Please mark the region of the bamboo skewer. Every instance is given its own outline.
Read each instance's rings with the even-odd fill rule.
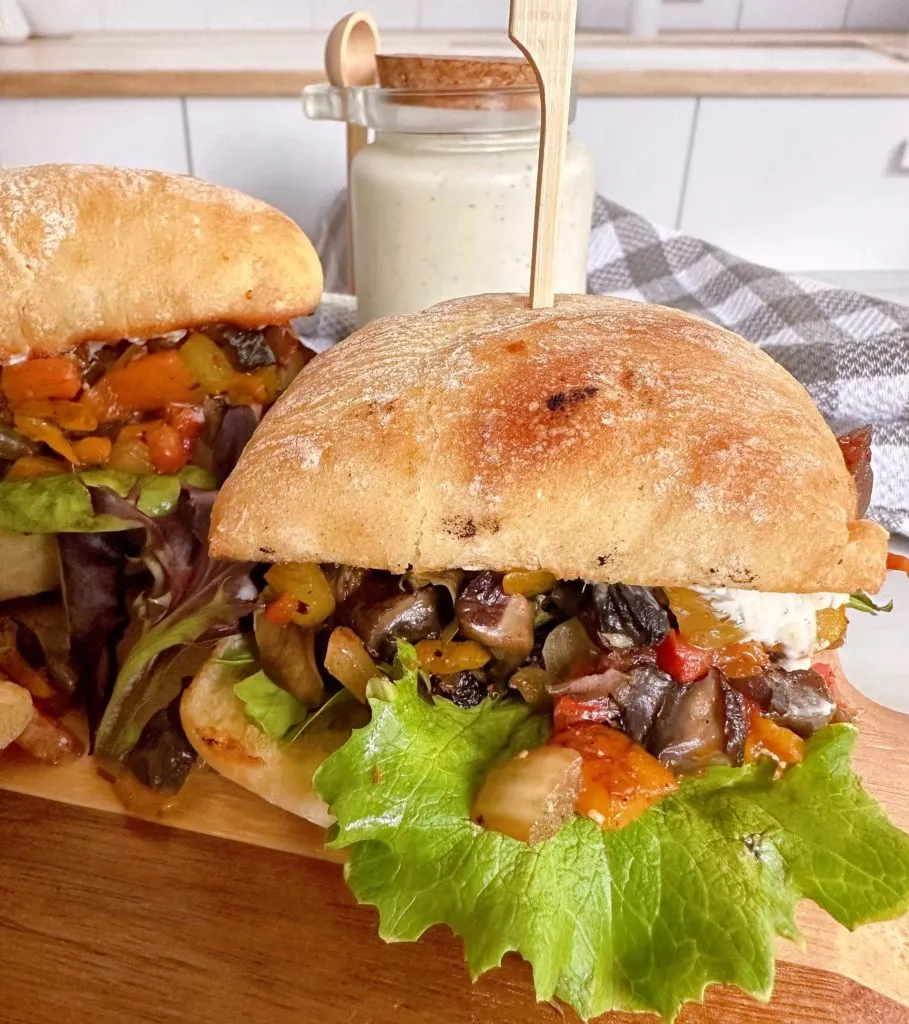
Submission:
[[[555,285],[555,261],[558,238],[562,171],[566,152],[577,5],[577,0],[511,0],[509,38],[522,51],[533,68],[540,90],[541,114],[540,143],[530,287],[531,308],[551,307],[554,303]]]

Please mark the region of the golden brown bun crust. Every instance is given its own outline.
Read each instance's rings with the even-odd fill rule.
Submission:
[[[227,322],[250,327],[282,322],[314,310],[322,291],[322,269],[309,239],[289,218],[260,201],[237,192],[185,176],[102,166],[43,165],[0,171],[0,362],[32,355],[50,355],[65,352],[85,341],[113,342],[126,337],[143,338],[213,322]]]
[[[284,743],[270,738],[246,719],[243,704],[233,691],[233,685],[249,674],[249,667],[219,664],[218,659],[232,642],[228,640],[220,643],[184,693],[180,705],[181,720],[188,739],[200,756],[220,774],[273,804],[322,826],[327,826],[334,821],[313,784],[313,775],[323,761],[349,738],[352,728],[364,725],[369,715],[365,707],[353,701],[321,715],[292,743]]]
[[[330,561],[380,568],[546,568],[558,577],[658,586],[699,584],[785,592],[877,590],[884,575],[887,534],[879,525],[855,519],[856,493],[835,438],[801,385],[758,348],[712,323],[668,308],[597,296],[560,297],[554,309],[530,311],[523,296],[489,295],[446,302],[420,314],[375,321],[309,364],[264,420],[215,504],[211,545],[215,556],[241,559]]]

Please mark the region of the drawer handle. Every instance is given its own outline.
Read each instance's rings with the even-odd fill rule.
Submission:
[[[905,139],[891,152],[887,170],[890,175],[897,176],[909,176],[909,140]]]

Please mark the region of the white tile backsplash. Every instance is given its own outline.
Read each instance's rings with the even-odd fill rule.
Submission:
[[[300,102],[295,99],[190,99],[186,101],[193,169],[198,177],[233,187],[263,199],[290,215],[313,238],[328,207],[345,182],[345,133],[342,125],[334,122],[313,122],[304,116]]]
[[[838,30],[843,27],[849,0],[783,0],[743,0],[739,28],[750,30]]]
[[[741,0],[663,0],[660,25],[662,30],[689,30],[693,31],[734,30],[737,26],[740,10]],[[800,3],[802,0],[788,0],[793,3]]]
[[[404,29],[417,27],[419,23],[420,9],[420,0],[373,0],[362,5],[375,19],[380,29]],[[357,9],[357,4],[351,0],[309,0],[313,23],[316,28],[329,28],[346,15]],[[300,0],[302,4],[308,0]]]
[[[595,161],[597,190],[601,194],[664,226],[674,227],[678,215],[696,105],[694,99],[660,98],[582,98],[578,103],[573,135],[592,149]]]
[[[0,163],[5,166],[55,162],[97,163],[158,169],[180,173],[189,172],[182,104],[180,99],[62,99],[0,99]]]
[[[872,29],[876,30],[903,29],[909,30],[909,0],[850,0],[845,23],[848,29]]]
[[[301,0],[220,0],[203,0],[206,11],[208,27],[214,30],[297,29],[311,28],[313,23],[312,12],[315,5]]]
[[[199,30],[209,27],[230,30],[328,28],[356,6],[351,0],[78,0],[84,6],[83,31]],[[909,29],[909,0],[662,0],[661,28],[668,30],[758,30]],[[509,0],[375,0],[366,6],[384,29],[432,28],[493,29],[507,25]],[[626,27],[631,0],[578,0],[580,29],[622,31]],[[26,7],[39,8],[45,0],[21,0]]]
[[[509,0],[420,0],[420,26],[431,29],[470,28],[507,29],[509,14]]]
[[[629,7],[631,0],[579,0],[578,7],[578,27],[582,29],[597,30],[624,30],[627,23]]]
[[[131,0],[97,0],[102,28],[108,31],[134,31],[200,30],[207,28],[207,15],[206,0]]]

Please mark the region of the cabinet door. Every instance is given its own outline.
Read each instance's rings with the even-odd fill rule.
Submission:
[[[0,161],[5,166],[58,162],[98,163],[148,168],[184,173],[189,170],[181,99],[138,99],[0,99]]]
[[[677,221],[696,102],[690,99],[616,98],[583,98],[578,101],[577,117],[573,128],[574,135],[592,148],[595,157],[597,189],[599,193],[664,226],[674,226]]]
[[[315,240],[320,222],[338,192],[346,184],[344,125],[332,122],[311,122],[305,116],[298,99],[192,99],[187,100],[188,125],[194,173],[199,177],[239,189],[262,199],[287,213]]]
[[[681,225],[683,230],[725,247],[754,261],[786,269],[909,270],[909,99],[705,99],[700,104]]]

